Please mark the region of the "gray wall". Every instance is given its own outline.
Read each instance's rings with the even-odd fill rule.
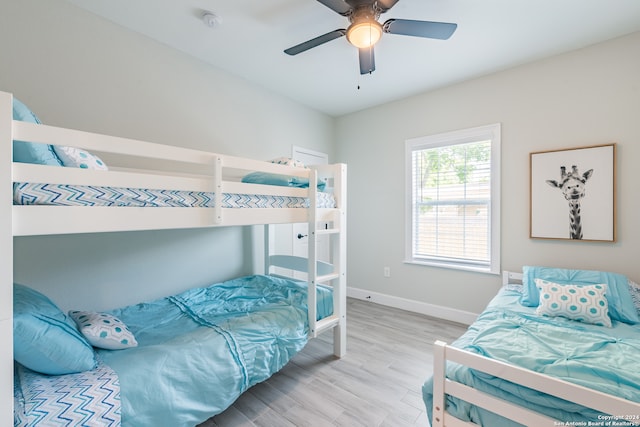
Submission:
[[[32,108],[42,121],[49,124],[266,160],[291,153],[291,146],[295,145],[333,154],[333,120],[325,115],[304,107],[205,64],[138,34],[124,29],[62,1],[0,0],[0,90],[11,92]],[[252,266],[249,228],[122,233],[73,236],[15,238],[15,281],[41,289],[65,308],[104,309],[163,295],[191,287],[250,273]]]
[[[524,265],[541,265],[596,269],[620,272],[639,282],[640,224],[637,217],[640,210],[636,176],[640,159],[640,54],[640,33],[399,101],[338,118],[336,127],[338,158],[349,164],[349,285],[374,292],[469,312],[479,313],[500,286],[500,277],[404,264],[405,189],[404,184],[404,143],[406,139],[494,123],[502,122],[502,269],[518,270]],[[534,240],[529,238],[529,152],[602,144],[617,142],[617,213],[618,243],[605,243]],[[390,266],[391,278],[383,278],[383,266]]]
[[[335,119],[301,106],[88,13],[62,1],[0,0],[0,55],[0,90],[10,91],[27,103],[45,123],[263,159],[289,154],[292,144],[330,153],[330,160],[349,164],[348,278],[352,287],[417,302],[478,313],[499,287],[499,277],[404,264],[404,143],[405,139],[498,122],[502,122],[502,268],[519,269],[525,263],[619,271],[640,282],[640,268],[636,261],[640,246],[639,204],[635,182],[635,162],[640,161],[640,85],[639,33],[634,35]],[[251,234],[248,228],[124,233],[23,238],[15,238],[15,280],[41,289],[64,306],[103,309],[251,272]],[[533,151],[600,144],[618,142],[617,244],[532,240],[528,238],[529,194],[528,155]],[[390,266],[391,278],[383,278],[383,266]]]

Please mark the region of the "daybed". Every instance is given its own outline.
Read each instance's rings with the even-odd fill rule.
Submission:
[[[124,425],[192,425],[225,409],[240,393],[278,370],[302,347],[308,338],[333,328],[334,354],[340,358],[346,351],[346,166],[341,164],[304,168],[287,161],[265,162],[44,125],[27,109],[17,113],[12,95],[0,91],[0,177],[6,184],[0,188],[0,251],[0,320],[0,426],[9,425],[12,412],[15,424],[24,420],[25,410],[37,415],[41,391],[48,387],[77,389],[78,382],[89,389],[107,391],[100,410],[86,406],[87,425],[95,425],[95,411],[101,412],[117,426],[117,391],[120,387]],[[13,369],[14,338],[13,309],[21,304],[14,300],[13,265],[13,236],[249,225],[265,224],[265,275],[254,276],[103,314],[114,315],[128,327],[139,344],[134,348],[90,351],[95,355],[95,368],[76,373],[46,372],[44,376],[19,364]],[[309,225],[309,255],[304,258],[271,253],[270,224],[303,222]],[[305,272],[307,281],[298,282],[270,276],[276,267]],[[317,236],[329,235],[331,258],[329,263],[317,261]],[[74,323],[63,313],[57,325],[72,335]],[[186,391],[199,392],[200,402]],[[20,287],[16,294],[30,291]],[[47,301],[43,294],[34,299]],[[14,413],[12,395],[17,399]]]
[[[521,273],[504,272],[504,286],[465,333],[450,346],[438,341],[434,349],[434,373],[423,385],[423,397],[433,427],[478,425],[492,427],[525,425],[535,427],[570,425],[574,426],[623,426],[640,425],[640,328],[638,315],[639,287],[622,275],[603,272],[526,266]]]

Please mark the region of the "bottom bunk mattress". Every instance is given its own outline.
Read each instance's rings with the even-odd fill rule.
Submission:
[[[249,276],[202,288],[192,289],[177,295],[108,312],[124,322],[137,340],[138,346],[119,350],[97,350],[98,368],[112,370],[118,378],[109,381],[118,385],[121,408],[110,408],[111,413],[120,414],[123,426],[193,426],[223,411],[235,401],[239,395],[255,384],[265,380],[284,366],[308,341],[307,287],[305,283],[268,276]],[[19,365],[15,389],[15,425],[118,425],[118,423],[99,422],[96,415],[85,422],[65,424],[68,414],[91,410],[81,407],[73,407],[67,402],[60,403],[60,395],[57,391],[66,380],[71,381],[66,386],[71,388],[79,381],[91,382],[93,371],[70,375],[48,376],[35,373]],[[333,310],[332,293],[329,288],[318,287],[318,319],[330,315]],[[58,412],[58,424],[45,422],[42,409],[47,402],[67,406]],[[49,395],[42,393],[42,382],[56,381]]]
[[[460,338],[453,343],[455,347],[518,366],[635,402],[640,402],[640,326],[614,321],[611,328],[575,321],[559,317],[546,317],[535,314],[535,307],[525,307],[520,304],[521,294],[517,286],[502,288],[479,317]],[[603,419],[598,417],[601,413],[471,369],[449,361],[446,370],[446,377],[558,420],[566,425],[589,425]],[[452,415],[464,421],[471,421],[479,425],[496,427],[521,425],[456,398],[446,397],[446,409]],[[430,421],[433,414],[433,378],[429,378],[423,385],[423,396]]]

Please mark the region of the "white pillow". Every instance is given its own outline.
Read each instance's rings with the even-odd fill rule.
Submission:
[[[85,150],[79,148],[66,146],[54,146],[54,151],[62,163],[63,166],[68,167],[76,167],[85,169],[102,170],[108,170],[108,168],[104,162],[97,156]]]
[[[559,284],[536,278],[535,282],[540,294],[539,306],[536,310],[537,314],[553,317],[558,316],[587,323],[608,327],[612,326],[608,311],[608,302],[605,296],[607,289],[607,284],[582,285],[570,284]]]
[[[70,311],[69,314],[77,324],[79,330],[91,345],[95,347],[111,350],[123,349],[137,346],[138,344],[133,334],[123,322],[116,317],[106,313],[102,313],[83,311]]]
[[[271,163],[279,164],[288,166],[304,168],[308,169],[308,168],[303,162],[287,157],[281,157],[271,160]]]

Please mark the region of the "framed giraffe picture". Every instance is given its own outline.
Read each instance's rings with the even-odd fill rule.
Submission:
[[[616,143],[609,144],[530,153],[530,238],[615,242],[616,238],[616,153]]]

